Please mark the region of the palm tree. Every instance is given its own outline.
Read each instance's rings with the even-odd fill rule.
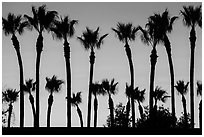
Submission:
[[[24,86],[24,91],[28,93],[29,95],[29,100],[31,104],[33,115],[34,122],[34,126],[36,126],[35,121],[36,123],[35,118],[35,111],[34,98],[31,92],[31,91],[35,91],[35,88],[36,82],[33,82],[33,79],[28,79],[28,81],[27,79],[25,83],[26,83]]]
[[[86,31],[84,31],[81,37],[78,37],[79,41],[81,42],[85,49],[86,50],[90,50],[90,72],[89,85],[88,102],[88,108],[87,123],[87,127],[90,127],[91,117],[91,102],[92,94],[91,87],[93,79],[93,70],[95,59],[95,48],[100,49],[100,48],[103,43],[104,38],[109,34],[102,35],[104,36],[99,37],[99,27],[94,31],[90,29],[87,26]]]
[[[111,123],[111,127],[114,127],[114,103],[112,98],[111,95],[115,95],[117,92],[117,87],[116,87],[118,84],[118,82],[115,83],[115,81],[113,78],[110,82],[108,79],[104,79],[103,81],[102,79],[101,87],[102,85],[102,90],[103,90],[107,93],[108,93],[109,98],[108,101],[110,112]]]
[[[125,23],[119,23],[118,22],[116,30],[115,28],[112,28],[112,29],[116,34],[119,40],[125,44],[125,49],[129,64],[131,80],[129,81],[131,81],[131,85],[130,86],[133,92],[134,87],[134,68],[132,58],[131,50],[128,42],[130,41],[134,41],[135,39],[136,32],[138,31],[138,28],[134,27],[132,24],[132,23],[123,24]],[[133,93],[132,94],[131,100],[132,110],[132,127],[135,127],[135,113],[134,102]]]
[[[100,85],[98,82],[96,82],[92,84],[92,91],[91,89],[93,96],[94,94],[95,99],[94,97],[94,127],[98,126],[97,125],[97,116],[98,106],[98,102],[97,95],[106,95],[104,94],[108,93],[103,90],[102,89],[101,83]]]
[[[3,92],[2,93],[2,100],[8,103],[9,103],[9,107],[8,112],[9,110],[8,119],[8,128],[10,128],[11,115],[12,113],[13,107],[13,103],[17,101],[18,95],[18,93],[20,92],[16,91],[16,89],[8,89]]]
[[[198,25],[200,28],[202,25],[202,12],[201,5],[199,6],[194,8],[193,6],[188,6],[190,7],[183,6],[183,11],[181,11],[181,13],[183,17],[183,21],[184,25],[188,27],[188,28],[191,27],[190,35],[189,40],[190,38],[191,57],[190,62],[190,96],[191,120],[191,127],[194,128],[194,58],[195,48],[196,36],[195,27]]]
[[[35,28],[35,29],[38,33],[39,34],[37,39],[36,46],[37,57],[36,58],[36,120],[36,127],[39,127],[39,114],[40,109],[39,91],[39,87],[40,81],[39,77],[40,63],[41,54],[43,49],[43,37],[42,33],[46,30],[48,30],[49,31],[53,23],[53,19],[54,21],[57,15],[57,12],[55,11],[47,11],[46,9],[46,5],[41,5],[37,10],[33,5],[32,8],[33,17],[27,16],[29,15],[24,15],[24,16],[28,21],[31,26]]]
[[[83,122],[82,113],[78,105],[82,102],[81,93],[82,92],[77,92],[75,95],[73,92],[73,95],[70,102],[71,102],[72,105],[77,107],[77,112],[80,119],[81,127],[83,127]]]
[[[11,39],[15,50],[17,55],[19,67],[20,75],[20,108],[20,127],[23,127],[24,125],[24,99],[23,86],[24,82],[23,73],[23,64],[20,51],[20,47],[19,42],[16,36],[16,32],[17,33],[20,35],[22,35],[24,31],[25,28],[29,26],[27,21],[23,21],[22,17],[21,15],[17,15],[17,16],[11,13],[9,13],[7,17],[7,19],[3,18],[2,19],[2,24],[4,33],[6,36],[10,35],[12,36]]]
[[[130,100],[132,91],[130,86],[126,83],[126,91],[125,92],[126,96],[128,99],[126,106],[126,127],[128,127],[128,123],[129,121],[128,118],[129,120],[130,106]]]
[[[57,77],[55,75],[51,78],[46,77],[46,82],[47,82],[45,86],[45,89],[48,90],[49,94],[50,93],[48,100],[48,104],[47,117],[47,127],[50,127],[50,121],[51,109],[53,102],[53,94],[54,92],[58,93],[61,89],[61,84],[65,83],[63,82],[65,81],[57,79]]]
[[[76,20],[70,20],[68,16],[65,16],[63,19],[61,16],[59,22],[57,19],[54,23],[54,27],[50,29],[53,33],[54,38],[56,38],[60,40],[64,40],[64,55],[66,64],[67,80],[67,98],[68,96],[67,105],[67,127],[71,127],[71,104],[70,100],[71,96],[71,73],[70,56],[70,45],[67,39],[68,38],[72,38],[75,32],[74,25],[78,23],[78,21]]]
[[[199,124],[201,130],[202,128],[202,85],[201,81],[197,81],[197,96],[200,96],[201,98],[199,105]]]
[[[177,86],[175,86],[179,94],[181,94],[182,98],[183,107],[184,111],[185,126],[187,129],[188,123],[187,115],[186,100],[184,95],[186,95],[188,91],[188,86],[189,82],[188,81],[185,85],[184,81],[179,80],[179,82],[178,80],[176,85]]]

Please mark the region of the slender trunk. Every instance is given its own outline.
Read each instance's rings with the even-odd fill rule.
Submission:
[[[173,63],[171,55],[171,47],[170,42],[167,36],[165,38],[165,46],[168,58],[170,71],[171,83],[171,96],[172,110],[172,115],[174,119],[175,120],[176,120],[175,111],[175,102],[174,87],[174,72]],[[174,125],[175,123],[177,121],[174,121]]]
[[[36,126],[35,121],[36,123],[35,118],[35,114],[36,116],[35,112],[34,99],[33,95],[30,93],[29,94],[29,98],[31,105],[33,114],[34,126],[35,127]]]
[[[67,127],[71,127],[71,104],[70,99],[71,101],[71,73],[70,58],[70,47],[68,42],[65,38],[64,47],[64,55],[66,64],[67,80]]]
[[[139,106],[138,106],[140,114],[141,119],[145,118],[143,116],[143,109],[139,100],[138,103]]]
[[[82,126],[83,128],[83,122],[82,113],[79,107],[78,106],[77,104],[77,112],[80,119],[81,128]]]
[[[40,102],[39,95],[40,79],[39,77],[40,73],[39,75],[40,71],[39,73],[40,69],[40,60],[43,47],[43,38],[42,33],[39,33],[39,35],[37,39],[36,48],[37,53],[36,64],[36,119],[35,117],[36,123],[35,121],[36,127],[39,127],[39,123],[40,107]]]
[[[91,49],[90,58],[90,71],[89,86],[88,101],[88,108],[87,123],[87,127],[90,127],[91,117],[91,102],[92,94],[91,87],[93,79],[93,72],[95,59],[95,55],[93,54],[95,54],[93,48]]]
[[[191,108],[190,106],[191,110],[191,127],[194,128],[194,57],[195,47],[196,37],[195,28],[193,25],[190,33],[190,39],[189,37],[190,41],[191,47],[191,52],[190,67],[190,104]]]
[[[186,100],[183,94],[182,96],[182,100],[184,112],[184,117],[185,123],[185,127],[186,129],[188,125],[187,116],[187,111],[186,104]]]
[[[130,105],[130,98],[128,96],[128,101],[126,105],[126,127],[128,127],[129,119]]]
[[[201,130],[202,128],[202,99],[199,104],[199,124]]]
[[[96,96],[95,94],[94,105],[94,127],[97,127],[97,115],[98,105],[98,101]]]
[[[48,100],[48,104],[47,117],[47,127],[50,127],[50,119],[51,113],[51,109],[53,102],[53,97],[52,92],[49,96]]]
[[[21,56],[20,51],[20,47],[19,42],[16,36],[14,35],[12,35],[12,39],[11,37],[13,44],[13,45],[16,51],[18,60],[20,75],[20,127],[24,127],[24,94],[23,87],[24,83],[23,80],[24,82],[23,73],[23,65]]]
[[[126,42],[125,49],[126,53],[129,63],[130,70],[131,80],[131,86],[130,84],[132,92],[131,97],[132,112],[132,127],[135,128],[135,108],[133,95],[134,83],[134,68],[132,60],[131,51],[131,50],[128,44],[127,39]]]
[[[111,128],[115,127],[114,126],[114,104],[110,94],[109,95],[109,106],[110,112],[111,124]]]
[[[150,111],[150,119],[152,119],[153,111],[153,99],[154,85],[155,68],[157,60],[158,55],[157,57],[156,45],[154,45],[152,51],[151,50],[150,60],[151,64],[150,79],[150,94],[149,99],[150,97],[149,101]]]
[[[13,107],[11,102],[9,105],[9,109],[8,120],[8,128],[10,128],[11,116]]]

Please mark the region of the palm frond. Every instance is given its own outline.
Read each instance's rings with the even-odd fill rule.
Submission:
[[[183,80],[180,80],[176,82],[175,88],[177,89],[178,93],[182,94],[180,95],[185,95],[188,91],[188,86],[189,82],[188,82],[185,84]]]
[[[75,94],[74,92],[71,98],[71,103],[74,107],[75,106],[81,103],[82,102],[81,93],[83,92],[78,92]]]
[[[106,35],[101,36],[97,44],[97,48],[98,46],[100,49],[100,45],[103,44],[103,40],[107,35],[108,37],[108,34],[104,34]]]
[[[17,101],[18,97],[19,91],[18,91],[15,89],[6,89],[6,90],[2,92],[2,100],[9,103],[15,103],[13,102]]]
[[[61,85],[65,82],[63,80],[57,79],[57,76],[53,75],[53,77],[51,78],[46,77],[46,84],[45,89],[52,93],[53,92],[59,92],[61,89]]]

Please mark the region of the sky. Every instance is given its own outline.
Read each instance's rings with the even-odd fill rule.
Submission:
[[[127,101],[125,94],[125,87],[126,83],[130,83],[129,65],[124,48],[124,44],[118,40],[115,34],[110,28],[116,28],[117,22],[127,23],[130,22],[135,26],[140,26],[145,27],[148,17],[156,13],[163,13],[167,7],[171,16],[180,16],[175,22],[172,33],[168,35],[172,48],[172,56],[174,67],[175,81],[180,80],[189,81],[190,63],[190,46],[189,37],[190,29],[184,26],[180,12],[183,6],[195,5],[193,6],[201,5],[201,3],[166,2],[162,3],[158,2],[135,2],[131,3],[127,2],[119,3],[121,2],[83,3],[59,2],[51,3],[47,2],[43,3],[8,2],[2,2],[2,17],[6,18],[9,12],[22,15],[26,14],[32,17],[31,7],[32,5],[37,7],[46,4],[48,10],[56,10],[62,16],[69,15],[70,19],[75,19],[79,21],[75,28],[76,30],[75,36],[69,40],[71,48],[71,56],[72,88],[73,93],[80,91],[82,92],[82,102],[79,106],[83,114],[84,126],[86,126],[87,112],[88,87],[89,79],[89,51],[86,51],[76,37],[81,36],[86,27],[95,30],[99,27],[100,36],[109,33],[100,49],[95,51],[95,56],[94,73],[93,82],[102,80],[106,78],[110,80],[114,78],[116,82],[119,82],[117,94],[113,96],[114,106],[121,102],[125,105]],[[46,126],[47,105],[47,101],[49,94],[45,89],[46,77],[58,76],[58,78],[66,81],[65,62],[63,52],[63,41],[55,40],[51,33],[43,32],[44,41],[44,45],[41,57],[40,76],[40,126]],[[135,80],[134,87],[139,86],[140,89],[146,89],[145,100],[142,106],[147,106],[149,101],[150,54],[152,48],[141,42],[139,32],[135,41],[129,43],[132,53],[135,75],[134,73]],[[11,36],[5,36],[2,31],[2,90],[9,88],[14,88],[19,90],[19,69],[16,54],[11,41]],[[22,36],[17,35],[20,44],[22,57],[24,68],[24,79],[35,78],[36,42],[38,34],[36,30],[30,31],[26,30]],[[168,60],[165,49],[163,45],[157,45],[158,59],[155,72],[155,86],[160,86],[170,94],[170,77],[169,73]],[[66,84],[65,82],[60,93],[54,94],[54,101],[51,114],[51,126],[66,127]],[[201,28],[196,27],[196,34],[197,38],[196,42],[195,61],[195,82],[202,79],[202,33]],[[98,126],[102,126],[106,124],[106,119],[109,114],[108,103],[108,96],[98,96],[99,103],[98,116]],[[25,126],[33,126],[33,120],[31,106],[28,97],[28,93],[25,96]],[[183,111],[181,97],[175,89],[176,112],[176,116],[179,117]],[[80,122],[77,113],[76,108],[72,107],[72,126],[80,126]],[[12,126],[19,126],[19,99],[14,105],[15,122]],[[195,117],[196,127],[198,127],[198,105],[200,98],[195,95]],[[159,105],[163,105],[171,110],[170,99],[164,104],[159,102]],[[190,114],[189,92],[186,96],[187,102],[187,110]],[[93,99],[92,104],[91,126],[93,126]],[[139,118],[138,105],[136,102],[136,117]]]

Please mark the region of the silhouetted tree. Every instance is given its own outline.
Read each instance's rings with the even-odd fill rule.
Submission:
[[[33,114],[34,126],[36,126],[35,121],[36,123],[35,118],[35,111],[34,98],[31,92],[31,91],[35,91],[35,88],[36,82],[33,82],[33,79],[29,79],[27,80],[26,81],[24,87],[24,91],[28,93],[29,95],[29,100],[31,104]]]
[[[101,83],[102,87],[102,91],[103,90],[108,93],[108,97],[109,97],[108,101],[110,113],[111,124],[111,128],[112,127],[116,126],[114,124],[114,103],[112,98],[111,95],[115,95],[117,92],[117,86],[118,82],[115,83],[115,81],[113,78],[110,82],[108,79],[104,79],[103,81],[102,79],[102,85]]]
[[[181,94],[182,98],[183,108],[184,110],[184,114],[185,126],[186,124],[185,128],[187,128],[188,124],[187,117],[187,111],[186,104],[186,100],[184,95],[186,95],[188,91],[188,86],[189,82],[188,81],[185,85],[184,81],[179,80],[178,82],[177,80],[176,86],[175,86],[179,94]]]
[[[45,89],[48,90],[49,94],[50,93],[48,100],[48,104],[47,117],[47,127],[50,127],[50,121],[51,109],[53,102],[53,94],[54,92],[58,93],[61,89],[61,84],[65,83],[64,82],[64,81],[57,79],[57,77],[55,75],[51,78],[46,77],[46,82]]]
[[[101,84],[100,84],[97,82],[96,82],[92,84],[92,90],[91,88],[92,94],[93,94],[95,98],[94,99],[94,127],[97,127],[97,116],[98,106],[98,102],[97,95],[104,95],[108,93],[104,91],[106,90],[102,90],[102,88]]]
[[[70,101],[72,105],[77,107],[77,112],[80,120],[81,126],[82,128],[83,126],[83,122],[82,113],[78,105],[82,102],[81,93],[82,92],[77,92],[75,95],[74,92],[72,98],[71,96],[71,101]]]
[[[200,28],[202,25],[202,12],[201,5],[199,6],[194,8],[193,6],[187,6],[189,7],[183,6],[183,11],[182,9],[181,13],[183,17],[183,24],[189,28],[190,26],[191,28],[189,40],[190,39],[191,56],[190,59],[190,99],[191,117],[191,127],[194,128],[194,58],[195,48],[196,36],[195,27],[198,25]]]
[[[127,119],[126,123],[126,127],[128,127],[128,122],[130,110],[130,101],[132,90],[130,86],[126,83],[126,91],[125,92],[126,96],[128,99],[126,106],[126,121]]]
[[[40,109],[39,90],[40,79],[39,79],[40,61],[41,54],[43,49],[43,37],[42,33],[46,30],[50,30],[52,23],[53,25],[53,19],[54,21],[58,13],[55,11],[47,11],[46,6],[47,5],[43,5],[37,8],[39,9],[36,9],[33,5],[32,8],[33,17],[27,16],[29,15],[24,15],[24,16],[28,21],[31,26],[35,28],[35,30],[39,33],[36,44],[36,50],[37,54],[36,61],[36,120],[36,127],[39,127],[39,114]]]
[[[118,23],[116,29],[112,28],[112,29],[116,34],[119,40],[125,44],[125,49],[129,64],[130,69],[131,83],[130,88],[131,86],[132,92],[134,88],[134,68],[133,64],[131,51],[130,47],[128,43],[130,41],[134,41],[135,39],[136,33],[138,30],[139,29],[135,27],[131,24],[133,23],[128,23],[126,24],[122,23]],[[135,127],[135,110],[134,103],[133,92],[132,94],[131,100],[132,110],[132,126]]]
[[[90,29],[87,26],[86,31],[84,31],[81,37],[78,37],[79,41],[81,42],[85,49],[86,50],[90,50],[90,72],[89,85],[88,102],[88,106],[87,123],[87,127],[90,127],[91,117],[91,102],[92,94],[91,87],[93,79],[93,69],[95,61],[95,51],[94,53],[95,48],[100,49],[100,48],[103,43],[104,38],[109,34],[102,35],[104,36],[99,37],[99,27],[94,31]]]
[[[197,81],[197,96],[200,96],[201,98],[200,102],[199,103],[199,125],[201,130],[202,128],[202,85],[201,81]]]
[[[20,92],[15,90],[17,89],[7,89],[3,92],[2,93],[2,100],[8,103],[9,103],[9,107],[8,112],[9,110],[8,119],[8,128],[10,128],[11,115],[12,113],[13,107],[13,103],[17,101],[18,97],[18,93]]]
[[[24,82],[23,73],[23,64],[20,51],[20,45],[18,40],[16,36],[17,32],[20,35],[22,35],[24,31],[24,29],[29,27],[29,25],[27,21],[23,21],[22,17],[21,15],[17,15],[17,16],[11,13],[9,13],[7,17],[7,19],[3,18],[2,19],[2,24],[4,33],[6,36],[11,35],[12,35],[11,39],[17,55],[19,67],[20,75],[20,108],[20,127],[23,127],[24,125],[24,99],[23,86]]]
[[[63,17],[65,18],[60,17],[60,20],[55,20],[54,23],[54,27],[50,30],[54,32],[53,33],[54,38],[61,40],[64,40],[64,55],[66,64],[67,80],[67,98],[68,96],[67,103],[67,127],[71,127],[71,104],[70,100],[71,96],[71,73],[70,56],[70,45],[67,39],[68,38],[72,38],[75,32],[74,25],[75,25],[79,22],[76,20],[69,20],[71,19],[67,16]]]

